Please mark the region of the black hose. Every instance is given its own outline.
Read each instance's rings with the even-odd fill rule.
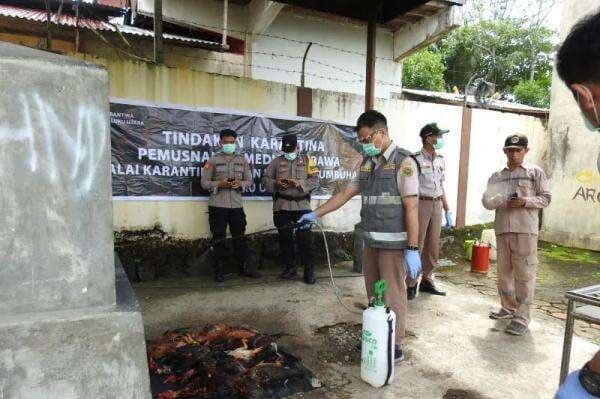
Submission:
[[[386,379],[384,385],[387,385],[391,376],[393,367],[393,350],[396,348],[392,348],[392,335],[393,329],[392,322],[393,320],[390,314],[387,321],[388,323],[388,340],[387,344],[388,366]],[[389,306],[386,310],[389,315],[390,311]]]

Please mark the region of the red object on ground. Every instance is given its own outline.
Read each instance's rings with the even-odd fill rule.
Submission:
[[[472,248],[471,272],[487,274],[489,267],[489,255],[490,247],[488,243],[476,242]]]

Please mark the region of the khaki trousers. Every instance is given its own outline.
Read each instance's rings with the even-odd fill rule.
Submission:
[[[422,279],[426,279],[432,283],[434,280],[434,272],[437,267],[439,256],[440,238],[442,222],[442,211],[443,205],[441,200],[431,201],[433,200],[419,200],[419,247],[421,250],[422,274]],[[407,283],[409,287],[414,287],[418,281],[418,277],[415,279],[408,278]]]
[[[537,251],[538,234],[510,233],[496,235],[497,244],[498,289],[502,308],[515,314],[515,320],[527,326],[531,319],[531,306],[533,302],[538,262]]]
[[[374,295],[374,283],[380,279],[385,279],[388,287],[384,294],[384,303],[396,313],[396,327],[395,334],[396,344],[401,345],[404,339],[405,333],[405,321],[407,305],[406,280],[406,273],[404,263],[404,254],[402,250],[379,249],[365,246],[363,252],[363,270],[367,294],[369,301]]]

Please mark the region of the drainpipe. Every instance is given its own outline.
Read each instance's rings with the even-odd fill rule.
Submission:
[[[227,33],[228,25],[227,27],[228,21],[228,0],[224,0],[223,17],[223,26],[222,39],[222,43],[221,43],[223,48],[226,46],[227,42]]]
[[[305,87],[305,64],[307,56],[308,53],[313,43],[311,42],[310,41],[305,51],[302,63],[301,80],[301,87]]]

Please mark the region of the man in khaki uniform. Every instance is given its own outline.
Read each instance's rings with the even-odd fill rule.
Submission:
[[[201,187],[210,192],[209,205],[209,223],[214,242],[226,238],[226,231],[228,224],[233,240],[233,244],[240,275],[255,278],[260,278],[261,274],[254,270],[250,270],[246,264],[247,250],[246,242],[244,237],[246,224],[246,219],[243,207],[242,198],[242,191],[253,184],[250,167],[244,156],[236,152],[236,144],[237,132],[226,128],[220,134],[221,151],[217,153],[207,161],[202,170]],[[226,257],[226,248],[223,242],[215,243],[215,263],[214,270],[216,282],[224,282],[224,271],[223,262]]]
[[[385,116],[373,109],[362,114],[357,121],[358,140],[362,145],[365,156],[355,169],[356,176],[346,187],[313,212],[304,215],[299,222],[315,222],[318,218],[336,210],[356,195],[361,194],[361,222],[364,233],[363,269],[368,299],[372,298],[374,293],[374,283],[379,279],[385,279],[389,288],[384,295],[385,302],[396,314],[396,338],[395,361],[403,360],[403,347],[407,302],[405,281],[407,273],[414,279],[422,268],[418,248],[418,178],[415,164],[408,151],[400,148],[392,141],[389,135]]]
[[[281,252],[284,258],[285,268],[280,277],[284,279],[290,279],[297,276],[295,263],[296,255],[293,230],[287,227],[293,224],[305,214],[311,212],[310,194],[318,185],[319,181],[318,170],[309,170],[309,157],[305,154],[299,154],[297,150],[297,135],[289,134],[282,137],[282,146],[283,154],[272,161],[266,169],[262,177],[263,183],[267,191],[273,193],[273,216],[274,224],[278,229]],[[304,280],[306,284],[315,284],[312,235],[309,228],[297,230],[296,235],[298,246],[298,254],[304,265]]]
[[[502,305],[499,311],[490,313],[490,318],[512,320],[504,332],[514,335],[524,335],[528,330],[528,325],[531,319],[531,307],[533,300],[538,262],[537,249],[539,226],[538,214],[540,209],[549,205],[551,198],[545,173],[542,169],[536,166],[523,164],[524,158],[529,149],[527,137],[515,134],[506,138],[504,148],[508,161],[506,167],[491,176],[482,200],[484,207],[495,211],[495,230],[497,242],[498,288]]]
[[[419,291],[437,295],[445,296],[446,293],[436,288],[434,281],[434,274],[439,257],[439,250],[442,221],[442,208],[445,214],[446,227],[451,227],[453,223],[452,216],[447,203],[443,185],[445,178],[445,159],[435,151],[443,147],[443,135],[449,131],[440,129],[436,123],[431,123],[424,126],[419,133],[424,147],[412,156],[416,163],[419,174],[419,246],[421,250],[421,259],[423,268],[421,282],[419,286]],[[409,300],[414,299],[416,295],[418,279],[407,279],[407,296]]]

